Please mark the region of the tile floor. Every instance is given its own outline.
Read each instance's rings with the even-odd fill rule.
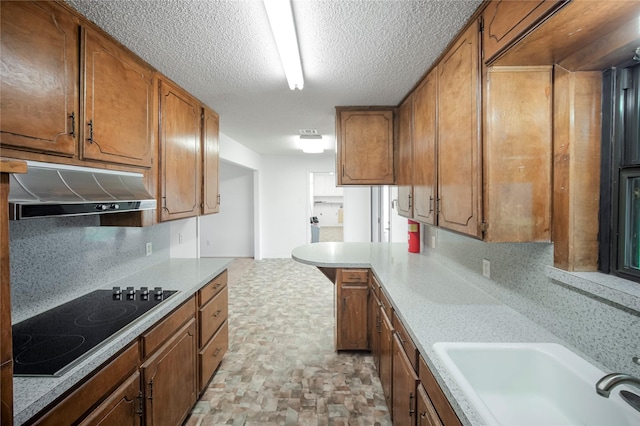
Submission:
[[[352,425],[375,426],[392,425],[372,357],[367,353],[337,353],[334,349],[333,285],[314,267],[300,264],[290,259],[272,259],[257,261],[250,259],[236,259],[229,269],[229,349],[219,369],[184,424],[188,426],[211,425]]]

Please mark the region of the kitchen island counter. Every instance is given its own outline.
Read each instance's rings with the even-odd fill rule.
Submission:
[[[132,342],[166,315],[191,297],[201,288],[226,269],[233,259],[227,258],[202,258],[198,259],[170,259],[99,288],[110,289],[114,286],[125,288],[129,286],[153,288],[159,286],[167,290],[179,291],[158,306],[135,320],[92,351],[79,362],[60,377],[14,377],[14,424],[21,425],[71,388],[110,358]]]
[[[443,266],[436,255],[408,253],[406,243],[313,243],[293,249],[292,257],[299,262],[326,268],[370,268],[379,281],[390,301],[451,404],[463,424],[470,425],[479,425],[483,423],[480,416],[472,406],[434,351],[432,345],[437,342],[542,342],[559,343],[601,368],[597,363],[542,327],[472,284],[464,277]]]

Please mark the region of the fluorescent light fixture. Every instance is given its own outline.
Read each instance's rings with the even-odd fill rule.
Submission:
[[[263,0],[270,24],[289,86],[291,90],[297,89],[302,90],[304,85],[300,56],[290,0]]]
[[[304,153],[324,153],[324,148],[323,143],[321,135],[301,135],[300,137],[302,148],[301,148]]]

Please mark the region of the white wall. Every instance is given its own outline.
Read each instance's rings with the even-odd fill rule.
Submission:
[[[408,221],[406,217],[399,216],[397,203],[393,203],[393,207],[391,211],[390,223],[391,231],[391,242],[408,242]],[[396,200],[398,197],[398,190],[397,186],[391,186],[391,200]]]
[[[198,231],[198,218],[188,218],[186,219],[174,220],[169,222],[170,242],[170,258],[199,258]]]
[[[254,257],[254,186],[253,171],[221,160],[220,167],[220,183],[221,205],[219,213],[200,217],[200,257]]]
[[[266,258],[289,258],[293,248],[308,243],[310,207],[309,192],[309,172],[333,172],[335,167],[335,155],[319,154],[301,154],[285,156],[263,156],[260,178],[260,209],[260,254]]]
[[[343,228],[344,242],[371,242],[371,188],[368,186],[357,187],[344,187],[344,223]]]

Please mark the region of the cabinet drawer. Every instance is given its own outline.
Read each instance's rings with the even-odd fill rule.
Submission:
[[[199,380],[199,386],[200,392],[202,392],[220,363],[228,348],[228,323],[225,321],[216,334],[199,353],[199,369],[200,373]]]
[[[139,366],[139,343],[135,342],[104,367],[98,369],[90,378],[52,408],[48,409],[45,415],[32,424],[38,425],[50,425],[73,424],[84,416],[89,409],[109,395],[119,384]]]
[[[393,316],[392,323],[397,335],[399,340],[402,345],[411,365],[412,365],[414,371],[418,371],[418,363],[417,359],[418,355],[417,347],[416,347],[401,321],[394,311]]]
[[[380,285],[374,275],[372,273],[369,285],[370,286],[370,290],[379,300],[380,289]]]
[[[419,358],[419,374],[420,380],[426,391],[428,396],[436,410],[443,424],[447,426],[451,425],[456,426],[460,426],[461,424],[458,418],[443,392],[431,372],[421,355]]]
[[[200,347],[204,345],[211,338],[228,316],[228,288],[225,286],[218,294],[203,307],[198,310],[198,320],[200,329],[199,342]]]
[[[380,289],[379,294],[379,299],[383,309],[390,320],[392,317],[393,309],[385,293],[382,289]]]
[[[341,272],[340,281],[344,283],[368,283],[368,269],[343,269],[339,272]]]
[[[165,341],[171,336],[185,323],[191,318],[195,317],[195,299],[191,298],[178,308],[162,320],[154,327],[142,336],[143,359],[147,357],[152,353]]]
[[[228,281],[228,274],[227,270],[225,270],[201,289],[198,293],[198,303],[199,307],[203,306],[225,286],[227,285]]]

